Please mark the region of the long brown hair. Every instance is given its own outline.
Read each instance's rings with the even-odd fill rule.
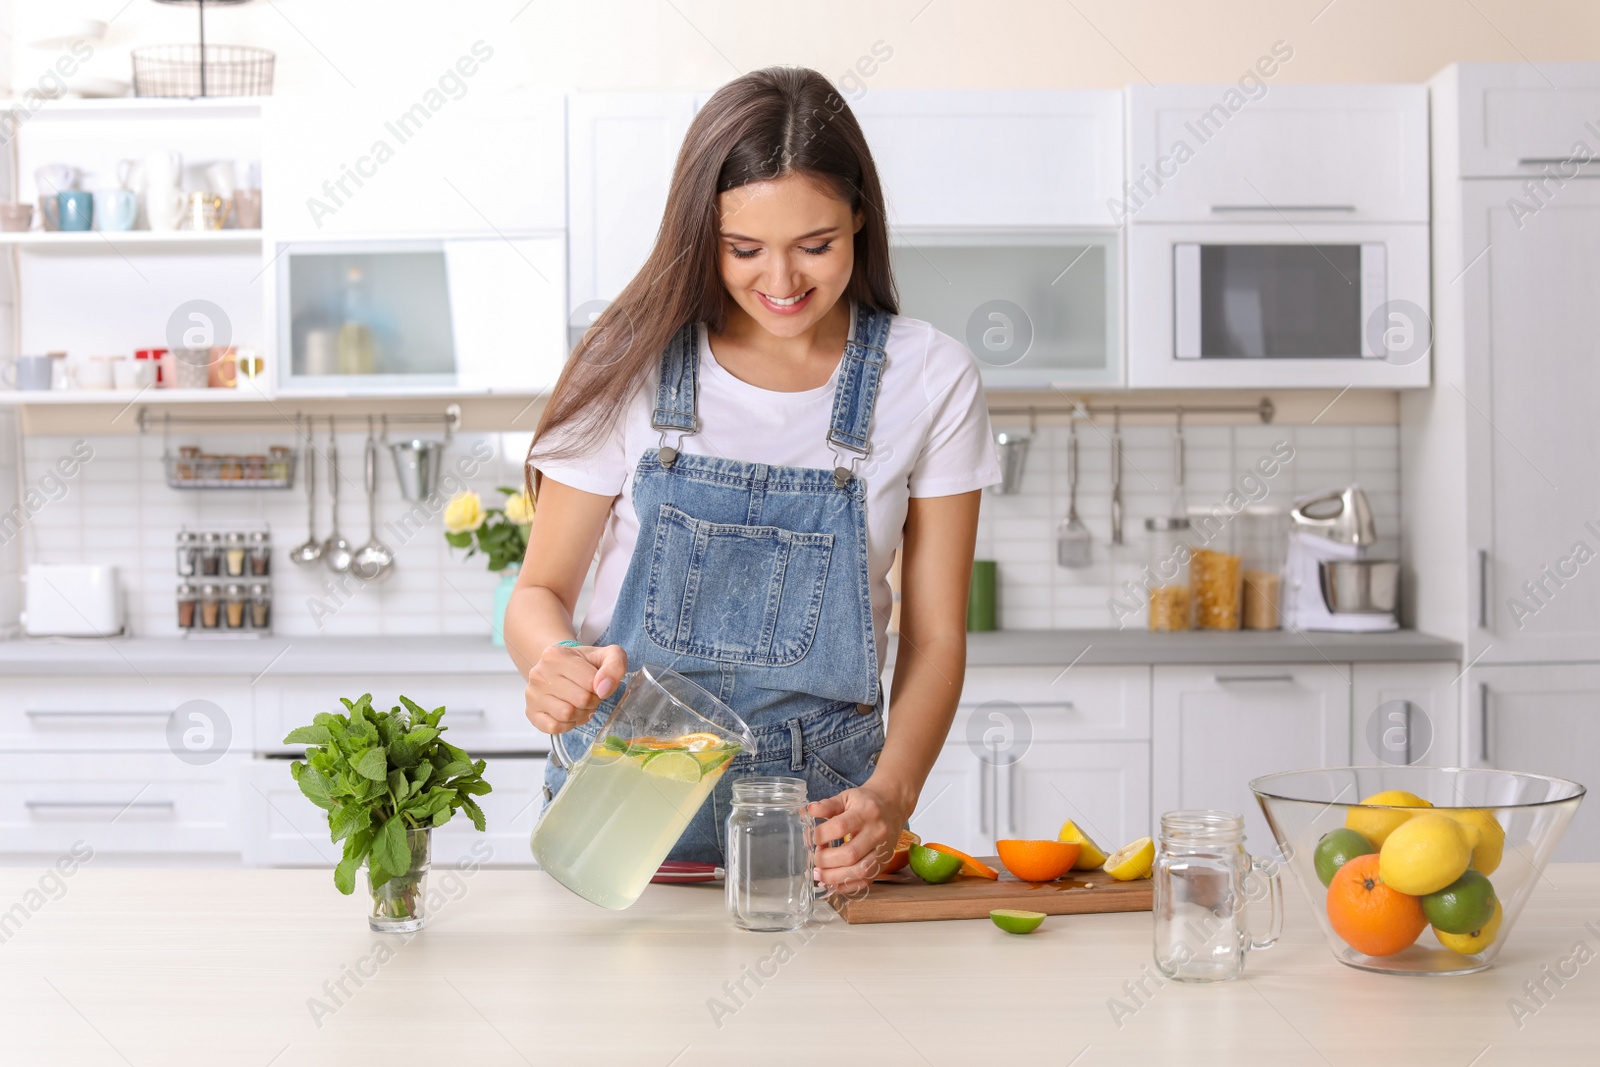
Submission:
[[[541,417],[529,455],[546,461],[580,455],[605,437],[674,334],[688,324],[704,322],[714,334],[725,327],[728,298],[720,275],[718,194],[743,185],[797,173],[820,181],[864,219],[853,239],[855,262],[844,297],[879,311],[897,312],[882,191],[866,139],[845,101],[821,73],[805,68],[773,67],[749,73],[720,87],[693,119],[677,159],[661,226],[653,249],[642,268],[587,331],[563,369]]]

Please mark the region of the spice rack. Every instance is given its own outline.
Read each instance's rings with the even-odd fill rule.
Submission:
[[[168,450],[163,456],[167,484],[173,489],[289,489],[293,487],[298,452],[284,446],[272,446],[266,455],[204,454],[196,446],[181,446],[175,456]]]
[[[231,529],[179,530],[175,539],[175,563],[178,581],[175,597],[176,619],[180,633],[189,638],[257,638],[271,633],[272,613],[272,550],[270,530],[263,527]]]

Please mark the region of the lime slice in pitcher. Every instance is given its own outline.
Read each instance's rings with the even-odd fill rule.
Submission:
[[[665,750],[649,756],[643,764],[643,770],[650,775],[674,781],[689,783],[698,783],[703,775],[700,763],[691,753],[682,750]]]

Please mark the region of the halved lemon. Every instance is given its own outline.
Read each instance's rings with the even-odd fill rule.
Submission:
[[[1075,822],[1069,819],[1061,827],[1057,840],[1064,843],[1077,843],[1082,847],[1079,856],[1072,868],[1078,870],[1091,870],[1101,868],[1108,856],[1086,833],[1076,826]]]
[[[1155,852],[1152,838],[1145,836],[1127,844],[1117,850],[1108,857],[1103,866],[1103,870],[1117,880],[1124,881],[1150,876]]]
[[[645,773],[657,777],[685,783],[698,783],[702,776],[702,769],[699,761],[691,753],[678,749],[658,752],[647,757],[644,762],[643,769]]]

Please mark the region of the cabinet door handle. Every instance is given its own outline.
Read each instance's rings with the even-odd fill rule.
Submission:
[[[986,837],[993,835],[992,803],[993,798],[993,765],[986,760],[980,759],[980,833]]]
[[[1479,754],[1481,762],[1487,766],[1490,760],[1489,727],[1489,688],[1488,683],[1479,683]]]
[[[1481,549],[1477,551],[1478,573],[1478,629],[1488,629],[1488,622],[1487,585],[1488,577],[1488,550]]]
[[[1281,212],[1308,212],[1353,213],[1358,209],[1355,205],[1343,204],[1323,204],[1277,205],[1265,204],[1255,205],[1215,204],[1209,209],[1214,213]]]
[[[137,801],[131,802],[80,800],[76,801],[58,800],[30,800],[24,800],[24,807],[30,810],[71,810],[116,809],[120,811],[138,809],[175,811],[176,802],[172,800]]]
[[[1017,770],[1017,760],[1011,760],[1006,764],[1007,800],[1007,807],[1006,830],[1008,836],[1018,836],[1020,822],[1019,805],[1017,791],[1020,775]]]
[[[170,717],[172,711],[147,709],[137,710],[108,710],[26,709],[23,713],[25,717],[39,719],[55,718],[64,719],[147,717],[158,717],[164,719]]]
[[[1595,161],[1594,157],[1584,158],[1567,156],[1565,157],[1522,157],[1517,160],[1518,166],[1534,166],[1550,164],[1556,165],[1570,163],[1575,163],[1581,165]]]
[[[1274,674],[1244,675],[1226,675],[1219,673],[1214,675],[1215,682],[1220,685],[1241,684],[1293,684],[1296,677],[1290,672]]]

